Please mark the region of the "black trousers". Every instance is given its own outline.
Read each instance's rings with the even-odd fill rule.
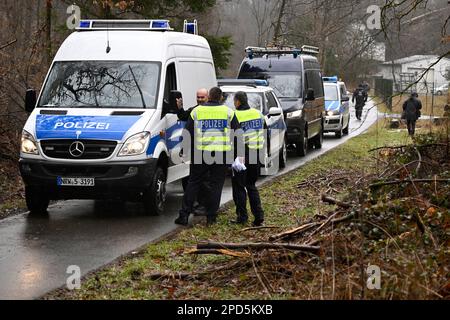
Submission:
[[[361,119],[362,117],[363,110],[364,106],[358,106],[358,105],[355,107],[356,111],[356,115],[357,119]]]
[[[264,212],[262,208],[259,192],[256,185],[260,172],[260,165],[248,165],[246,171],[238,172],[233,172],[232,184],[233,192],[233,199],[235,203],[238,221],[243,222],[248,221],[247,204],[247,195],[249,199],[251,210],[256,221],[264,221]]]
[[[180,211],[180,216],[189,216],[193,211],[193,206],[198,197],[203,185],[206,181],[209,182],[209,187],[210,193],[203,198],[206,206],[208,217],[216,217],[220,204],[224,184],[227,170],[227,165],[213,164],[211,165],[201,164],[199,165],[191,165],[189,181],[183,198],[182,208]]]
[[[198,203],[198,205],[206,208],[207,206],[207,200],[210,193],[209,180],[209,175],[207,178],[202,184],[196,200]],[[190,176],[189,176],[182,179],[182,183],[183,191],[186,192],[189,182]]]
[[[415,135],[416,125],[416,120],[407,120],[408,133],[411,135]]]

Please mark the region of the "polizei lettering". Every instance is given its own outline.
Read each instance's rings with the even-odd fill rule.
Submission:
[[[57,122],[54,127],[54,129],[64,128],[65,129],[79,129],[104,130],[109,130],[111,125],[109,124],[111,123],[93,122]]]
[[[203,131],[211,130],[213,129],[217,129],[222,130],[227,127],[228,121],[226,120],[202,120],[201,123],[201,127]]]

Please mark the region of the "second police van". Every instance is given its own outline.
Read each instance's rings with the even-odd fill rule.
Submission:
[[[267,80],[269,84],[274,90],[281,103],[287,127],[287,140],[290,145],[295,145],[296,153],[300,156],[305,156],[310,146],[320,149],[323,143],[324,123],[324,91],[320,65],[317,56],[319,52],[319,48],[305,45],[299,49],[292,47],[269,47],[265,48],[253,47],[246,48],[247,57],[243,61],[240,68],[238,79],[260,79]]]
[[[186,108],[196,105],[196,91],[200,88],[210,88],[217,85],[214,63],[209,44],[204,38],[197,35],[196,24],[185,23],[185,32],[173,32],[167,20],[152,20],[88,21],[80,22],[80,27],[65,40],[58,51],[50,68],[39,97],[34,90],[27,90],[26,108],[31,114],[23,129],[20,159],[20,169],[26,188],[26,202],[31,213],[41,214],[46,212],[50,200],[69,199],[110,199],[119,198],[125,200],[142,201],[148,214],[159,214],[163,211],[167,184],[189,175],[189,164],[179,160],[182,149],[182,134],[185,124],[177,120],[176,98],[182,96]]]
[[[349,133],[350,121],[351,117],[350,112],[350,98],[348,95],[345,83],[338,80],[338,77],[323,77],[325,96],[325,107],[326,115],[324,128],[325,132],[330,132],[335,133],[336,137],[339,138]]]

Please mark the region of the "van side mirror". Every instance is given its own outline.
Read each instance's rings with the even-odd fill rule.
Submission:
[[[26,92],[25,101],[25,111],[29,112],[30,114],[35,108],[37,100],[36,91],[37,90],[32,89],[28,89]]]
[[[315,94],[314,89],[310,88],[307,91],[306,97],[306,101],[314,101],[315,99]]]
[[[269,113],[269,117],[276,117],[281,116],[283,112],[281,108],[276,107],[272,107],[271,109],[270,107]]]
[[[164,100],[164,114],[177,114],[179,110],[177,105],[177,101],[178,99],[182,99],[182,94],[180,91],[172,90],[169,95],[169,101]]]
[[[341,99],[342,102],[349,102],[350,101],[350,97],[348,96],[343,96]]]

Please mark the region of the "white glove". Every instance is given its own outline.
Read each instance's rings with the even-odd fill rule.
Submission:
[[[241,172],[247,170],[247,169],[244,163],[243,164],[240,157],[237,157],[232,165],[232,169],[236,172]]]

